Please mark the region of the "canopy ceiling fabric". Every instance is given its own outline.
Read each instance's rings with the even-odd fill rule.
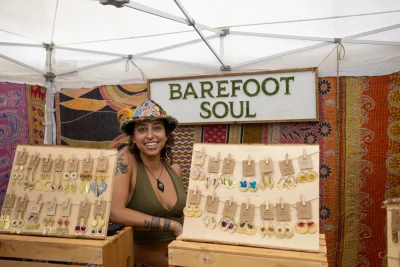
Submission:
[[[54,44],[51,60],[52,72],[56,74],[55,83],[58,88],[90,87],[105,84],[140,83],[145,79],[153,78],[220,73],[221,63],[192,26],[157,16],[130,7],[142,5],[184,19],[185,16],[174,0],[136,0],[122,8],[101,5],[97,0],[0,0],[0,81],[45,85],[44,73],[49,72],[44,44]],[[205,25],[211,28],[200,30],[226,66],[230,66],[232,72],[313,67],[319,67],[319,76],[337,76],[337,54],[335,48],[339,37],[345,50],[345,58],[339,62],[339,76],[357,76],[382,75],[400,71],[400,1],[396,0],[286,0],[274,1],[252,0],[205,0],[201,1],[179,0],[182,5],[198,26]],[[209,29],[229,29],[229,34],[223,37]],[[108,61],[110,64],[85,69],[83,67]],[[190,43],[183,46],[175,46],[186,42]],[[173,45],[171,49],[159,49]],[[128,55],[132,55],[132,60],[128,61]]]

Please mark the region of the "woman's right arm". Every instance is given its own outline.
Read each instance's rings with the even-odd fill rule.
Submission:
[[[131,189],[131,178],[136,179],[133,175],[134,171],[136,174],[136,162],[133,156],[126,151],[121,151],[118,156],[116,166],[112,198],[111,207],[110,220],[115,223],[121,223],[128,226],[132,226],[136,230],[144,231],[167,232],[174,232],[177,237],[182,231],[182,226],[178,222],[167,219],[152,216],[127,208],[126,205],[129,202],[130,192],[134,192],[135,180]]]

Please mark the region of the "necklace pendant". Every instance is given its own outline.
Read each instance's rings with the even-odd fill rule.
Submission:
[[[160,182],[158,178],[157,180],[157,188],[162,192],[164,192],[164,185],[161,181]]]

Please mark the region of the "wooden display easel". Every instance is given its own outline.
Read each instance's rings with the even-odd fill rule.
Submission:
[[[226,245],[203,243],[184,241],[179,237],[169,245],[169,267],[207,266],[209,267],[218,266],[241,267],[245,266],[260,267],[290,267],[294,266],[299,267],[328,267],[325,235],[320,234],[320,252],[318,253],[281,250],[268,249],[251,247]]]
[[[5,267],[12,267],[16,266],[25,267],[36,267],[40,266],[49,267],[58,267],[77,266],[73,265],[51,263],[43,263],[28,261],[23,261],[23,259],[30,260],[41,260],[55,262],[96,264],[103,267],[133,267],[134,258],[133,251],[133,231],[131,227],[126,227],[114,236],[109,236],[104,240],[71,239],[50,237],[25,236],[0,234],[0,266]]]

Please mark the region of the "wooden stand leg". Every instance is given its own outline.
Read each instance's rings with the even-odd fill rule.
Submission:
[[[133,231],[130,232],[120,237],[119,242],[112,242],[104,248],[103,257],[103,263],[100,267],[133,267],[134,265],[133,239]]]

